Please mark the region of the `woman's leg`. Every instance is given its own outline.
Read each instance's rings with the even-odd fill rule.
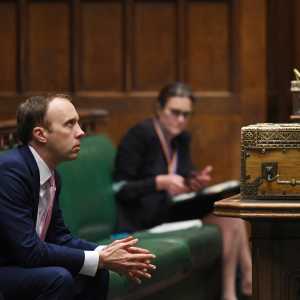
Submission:
[[[242,275],[241,287],[243,294],[248,296],[252,295],[252,262],[249,244],[247,237],[245,222],[243,222],[243,226],[241,226],[240,231],[241,231],[240,246],[239,248],[240,250],[239,258]]]
[[[241,265],[242,269],[242,276],[247,275],[247,281],[242,279],[243,285],[247,286],[247,291],[252,291],[248,287],[252,285],[249,281],[249,273],[244,272],[246,268],[244,269],[243,264],[249,270],[249,259],[251,268],[251,260],[250,255],[247,256],[247,252],[249,254],[249,249],[246,253],[244,249],[240,249],[246,245],[247,245],[246,232],[244,228],[245,226],[243,221],[239,219],[231,218],[226,218],[218,217],[213,215],[209,215],[203,218],[203,222],[207,224],[214,224],[218,225],[221,231],[223,240],[223,299],[230,300],[236,300],[236,272],[240,259],[242,259]]]

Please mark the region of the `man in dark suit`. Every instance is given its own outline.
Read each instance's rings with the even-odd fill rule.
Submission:
[[[106,298],[109,278],[107,269],[110,269],[127,276],[138,282],[143,278],[151,277],[149,271],[155,268],[150,262],[154,256],[146,250],[135,246],[137,240],[131,237],[116,241],[107,246],[99,246],[93,243],[73,237],[65,225],[58,202],[60,189],[60,181],[55,169],[61,161],[76,159],[80,150],[80,139],[84,134],[78,123],[79,117],[69,98],[62,95],[43,97],[32,97],[20,105],[17,113],[18,131],[20,139],[24,145],[0,155],[0,288],[6,300],[15,299],[55,299],[66,300],[77,299],[88,300]]]

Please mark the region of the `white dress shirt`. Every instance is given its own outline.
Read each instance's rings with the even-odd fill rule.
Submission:
[[[47,209],[48,205],[48,193],[47,189],[48,187],[47,182],[52,175],[52,172],[44,161],[33,147],[29,146],[29,148],[37,164],[39,170],[40,178],[40,188],[38,210],[36,226],[36,232],[40,237],[41,227],[41,217]],[[95,276],[98,267],[99,259],[99,254],[105,246],[99,246],[93,251],[84,250],[85,257],[83,265],[79,273],[83,275]]]

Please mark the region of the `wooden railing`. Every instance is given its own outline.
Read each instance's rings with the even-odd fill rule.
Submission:
[[[108,118],[108,112],[104,110],[83,109],[79,110],[80,120],[80,124],[83,130],[85,131],[86,135],[92,135],[100,132],[100,128],[107,122]],[[9,120],[0,121],[0,150],[5,150],[11,148],[15,146],[19,143],[16,131],[16,119],[7,119]]]

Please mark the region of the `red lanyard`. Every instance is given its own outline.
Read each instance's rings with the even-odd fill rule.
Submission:
[[[173,151],[173,154],[169,146],[163,133],[160,125],[158,121],[154,118],[153,121],[155,130],[157,134],[160,141],[165,157],[167,161],[168,167],[168,173],[170,174],[174,174],[176,173],[177,165],[177,151]]]

